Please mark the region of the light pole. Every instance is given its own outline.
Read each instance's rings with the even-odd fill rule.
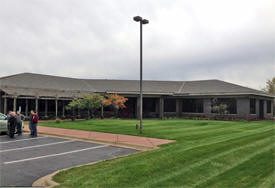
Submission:
[[[143,18],[139,16],[135,16],[133,19],[135,20],[133,21],[140,22],[140,110],[139,108],[140,112],[140,133],[142,133],[143,123],[142,125],[143,112],[142,114],[143,104],[142,87],[142,66],[143,68],[142,63],[143,63],[142,60],[142,25],[144,24],[148,24],[149,22],[149,21],[145,19],[141,19]]]

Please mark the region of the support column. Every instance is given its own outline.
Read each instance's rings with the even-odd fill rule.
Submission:
[[[177,117],[181,117],[182,109],[182,100],[180,99],[176,99],[176,113]]]
[[[5,96],[4,101],[4,114],[7,114],[7,98]]]
[[[271,116],[273,116],[274,112],[274,100],[272,100],[271,103]]]
[[[72,111],[72,119],[75,120],[76,119],[75,114],[75,108],[73,108]]]
[[[57,120],[58,114],[58,99],[56,97],[55,102],[55,114]]]
[[[260,114],[259,110],[260,100],[258,99],[256,99],[256,116],[258,119],[260,115],[258,114]]]
[[[211,114],[211,99],[205,98],[207,99],[203,99],[203,111],[205,115],[207,115]]]
[[[13,100],[13,111],[16,112],[16,107],[17,97],[14,97]]]
[[[78,113],[77,117],[80,118],[80,109],[78,107],[77,112]]]
[[[159,113],[159,100],[157,98],[155,105],[155,111],[158,115]]]
[[[48,100],[45,100],[45,117],[48,117]]]
[[[38,111],[38,97],[36,97],[35,100],[35,111],[38,115],[39,114]]]
[[[88,108],[87,113],[87,118],[90,119],[90,110]]]
[[[102,103],[101,108],[101,119],[104,119],[104,105]]]
[[[164,118],[164,98],[162,97],[160,97],[159,102],[159,118],[162,119]]]
[[[3,111],[2,104],[3,106],[2,99],[2,95],[0,90],[0,112],[3,113]]]
[[[237,101],[237,113],[240,118],[248,119],[249,117],[250,112],[249,103],[250,102],[249,98],[238,98]]]
[[[25,116],[28,116],[28,107],[29,105],[28,104],[29,100],[27,99],[25,99]]]
[[[264,106],[263,104],[264,107],[264,111],[263,109],[264,113],[264,118],[267,118],[267,102],[268,101],[264,100]]]

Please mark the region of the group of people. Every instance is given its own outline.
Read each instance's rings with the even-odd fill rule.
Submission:
[[[20,111],[15,112],[11,111],[10,110],[7,116],[8,120],[8,133],[10,137],[10,138],[14,138],[15,133],[16,134],[19,136],[23,135],[22,134],[22,127],[23,121],[25,118],[23,114],[22,115]],[[29,128],[31,133],[30,134],[31,137],[37,137],[37,128],[38,118],[38,114],[31,110],[30,113],[30,117]]]

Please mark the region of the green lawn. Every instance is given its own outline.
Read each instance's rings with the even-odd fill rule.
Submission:
[[[274,122],[247,122],[243,121],[237,122],[222,121],[190,120],[177,119],[173,120],[144,120],[144,136],[160,138],[175,139],[177,142],[165,145],[159,149],[140,153],[129,156],[101,162],[94,165],[74,168],[60,173],[55,176],[54,180],[62,184],[58,187],[68,188],[73,187],[77,188],[84,187],[167,187],[227,188],[225,187],[244,188],[256,187],[263,188],[274,187],[275,181],[275,166],[274,143],[275,131]],[[134,135],[140,135],[135,128],[136,120],[90,120],[88,121],[67,122],[58,124],[54,123],[39,123],[47,126],[115,133]]]

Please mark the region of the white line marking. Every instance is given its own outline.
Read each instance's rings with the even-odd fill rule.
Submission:
[[[107,147],[107,145],[101,145],[103,146],[99,146],[87,148],[78,150],[75,150],[67,152],[54,154],[42,156],[31,158],[24,159],[20,160],[5,162],[2,164],[10,164],[22,162],[34,160],[38,159],[51,157],[63,155],[74,153],[83,151],[96,149],[100,148]]]
[[[54,145],[59,144],[65,143],[74,142],[74,140],[68,140],[70,141],[66,140],[68,141],[64,141],[58,142],[50,143],[38,145],[30,146],[19,148],[10,149],[4,150],[0,150],[0,154],[2,152],[6,152],[18,150],[22,150],[26,149],[39,147],[46,146]]]
[[[0,142],[0,144],[9,143],[21,141],[30,140],[34,139],[38,139],[49,138],[47,137],[36,137],[34,138],[22,139],[11,141],[4,142]]]
[[[8,135],[0,135],[0,137],[4,137],[4,136],[8,137]],[[29,136],[29,133],[24,133],[21,135],[27,135],[28,134]]]

